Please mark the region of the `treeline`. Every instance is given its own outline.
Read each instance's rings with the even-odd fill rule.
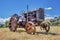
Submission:
[[[55,19],[50,19],[51,24],[54,25],[60,26],[60,16],[58,17],[53,18]]]
[[[0,25],[0,29],[2,26],[4,28],[8,27],[9,23],[9,21],[4,22],[6,23]]]

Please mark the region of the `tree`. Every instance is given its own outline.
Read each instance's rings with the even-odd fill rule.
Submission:
[[[3,27],[8,27],[9,23],[9,21],[6,21]]]

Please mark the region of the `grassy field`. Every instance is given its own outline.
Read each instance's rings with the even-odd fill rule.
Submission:
[[[36,34],[35,35],[29,34],[26,33],[24,29],[25,28],[18,28],[17,32],[12,32],[8,30],[10,29],[6,28],[0,28],[0,40],[60,40],[60,27],[56,26],[51,26],[51,28],[48,34],[45,34],[45,31],[41,30],[43,31],[41,31],[40,27],[36,27]]]

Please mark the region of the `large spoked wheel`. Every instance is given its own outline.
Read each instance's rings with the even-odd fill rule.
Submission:
[[[9,29],[11,30],[9,31],[15,32],[17,29],[17,27],[12,27],[12,25]]]
[[[10,30],[11,31],[12,31],[12,27],[10,26],[8,26]]]
[[[25,28],[27,33],[30,34],[35,34],[36,30],[34,23],[28,23],[30,22],[26,23],[26,27]]]
[[[17,29],[17,24],[13,25],[9,25],[9,27],[10,31],[15,32]]]

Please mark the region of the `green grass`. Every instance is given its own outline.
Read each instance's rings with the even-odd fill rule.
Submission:
[[[45,31],[40,29],[40,27],[36,27],[36,34],[35,35],[29,34],[26,33],[24,29],[25,28],[18,28],[16,32],[12,32],[7,28],[0,28],[0,40],[60,40],[60,27],[56,26],[51,26],[51,28],[48,34],[45,33]]]

